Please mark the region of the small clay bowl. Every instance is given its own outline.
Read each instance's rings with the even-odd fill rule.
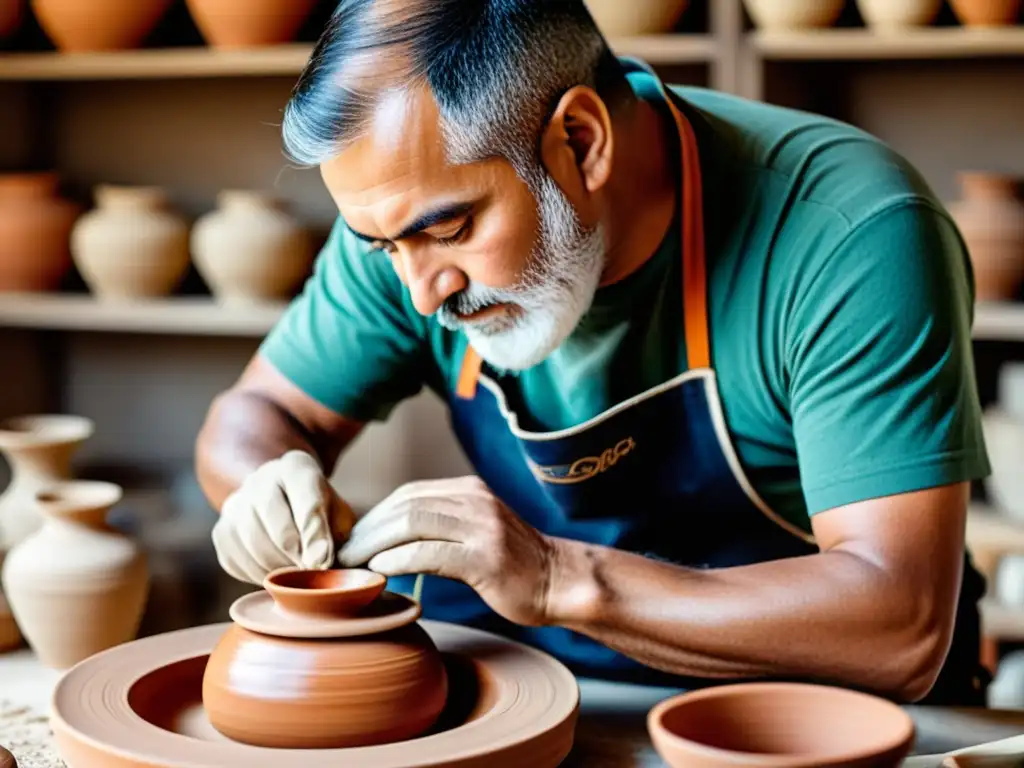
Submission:
[[[354,614],[369,605],[381,595],[386,585],[386,577],[368,570],[356,569],[310,570],[295,568],[282,568],[267,575],[263,584],[281,610],[306,616],[328,615],[333,616]]]
[[[896,768],[909,753],[916,731],[912,720],[900,707],[883,699],[845,689],[816,685],[765,682],[715,687],[676,696],[658,704],[648,714],[648,730],[657,752],[671,768]]]

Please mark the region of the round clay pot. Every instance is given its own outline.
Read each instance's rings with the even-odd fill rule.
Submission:
[[[425,733],[438,719],[447,701],[447,673],[437,647],[418,623],[419,604],[382,591],[384,577],[361,570],[308,571],[284,568],[269,575],[263,584],[267,592],[247,595],[231,606],[234,623],[213,650],[204,672],[202,695],[204,707],[214,728],[232,740],[253,746],[286,749],[332,749],[385,744],[410,739]]]
[[[292,42],[316,5],[316,0],[186,0],[186,4],[192,17],[204,38],[211,46],[219,48],[240,48],[268,46]]]
[[[1015,24],[1021,15],[1022,0],[950,0],[950,4],[955,14],[962,24],[972,27],[991,27],[1006,26]]]
[[[0,40],[10,37],[19,29],[24,18],[24,0],[0,0]]]
[[[961,198],[948,206],[948,210],[955,220],[967,245],[973,267],[976,289],[976,299],[980,301],[1009,301],[1015,298],[1024,278],[1024,202],[1020,195],[1020,184],[1016,178],[996,174],[978,173],[962,173],[959,177],[962,192]]]
[[[845,4],[845,0],[743,0],[748,12],[757,27],[769,31],[794,31],[803,29],[829,27],[835,24],[842,12]]]
[[[634,0],[627,2],[620,0],[585,0],[585,4],[604,35],[611,37],[618,37],[669,33],[674,30],[690,4],[688,0]]]
[[[99,652],[136,638],[148,593],[149,580],[146,556],[136,543],[106,523],[107,513],[123,498],[120,486],[98,481],[66,481],[39,492],[35,497],[45,520],[41,528],[8,553],[2,569],[3,586],[20,629],[43,665],[62,671]]]
[[[17,762],[11,752],[0,746],[0,768],[17,768]]]
[[[858,9],[866,24],[877,31],[884,32],[904,30],[909,27],[926,26],[933,23],[941,10],[943,0],[857,0]]]
[[[77,205],[58,197],[58,177],[52,173],[31,173],[27,174],[0,174],[0,291],[43,292],[55,290],[71,266],[69,239],[72,228],[81,211]]]
[[[198,219],[193,229],[191,239],[192,258],[198,271],[219,300],[231,303],[259,302],[286,298],[310,274],[315,255],[310,236],[297,220],[287,213],[280,202],[256,192],[240,191],[223,191],[218,197],[218,209]]]
[[[139,47],[156,26],[169,8],[173,0],[31,0],[31,7],[42,29],[59,50],[67,52],[130,50]]]
[[[0,654],[19,648],[23,643],[23,638],[2,590],[0,590]],[[5,557],[0,551],[0,568]],[[2,762],[0,762],[0,768],[2,768]]]
[[[753,683],[715,687],[677,696],[657,704],[648,715],[648,729],[658,754],[673,768],[736,768],[744,765],[771,768],[896,768],[910,751],[915,734],[914,722],[900,707],[888,701],[865,694],[826,686],[780,683]]]
[[[166,296],[174,291],[187,273],[190,263],[188,222],[171,207],[164,192],[156,187],[124,187],[104,185],[97,188],[95,195],[97,207],[80,218],[72,232],[71,245],[74,262],[91,291],[102,299],[128,299]]]

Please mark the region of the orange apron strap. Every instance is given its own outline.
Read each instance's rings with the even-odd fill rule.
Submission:
[[[462,364],[456,388],[456,396],[462,399],[470,400],[474,399],[482,366],[482,358],[471,345],[467,345],[466,351],[463,357]]]

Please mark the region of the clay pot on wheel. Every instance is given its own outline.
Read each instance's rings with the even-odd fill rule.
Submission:
[[[268,46],[292,42],[316,5],[316,0],[185,0],[188,9],[205,40],[215,48],[240,48]]]
[[[1022,4],[1022,0],[950,0],[950,4],[956,16],[963,25],[971,27],[995,27],[1012,25],[1016,23],[1020,16]]]
[[[447,674],[440,654],[427,633],[418,624],[420,605],[402,596],[384,592],[385,577],[363,570],[312,571],[285,569],[270,574],[264,582],[265,591],[246,595],[233,604],[230,613],[234,623],[213,650],[204,673],[202,699],[211,723],[221,734],[241,743],[267,748],[324,749],[377,745],[406,740],[423,734],[437,721],[447,701]]]
[[[41,27],[58,49],[65,52],[106,51],[133,49],[139,47],[156,26],[170,7],[172,0],[31,0],[31,7]]]
[[[58,176],[52,173],[29,173],[25,174],[0,174],[0,291],[43,292],[57,289],[71,265],[69,246],[70,232],[80,212],[79,206],[58,197]]]
[[[1019,180],[1004,175],[972,172],[960,174],[961,199],[949,205],[948,210],[955,220],[967,245],[973,267],[976,286],[976,298],[980,301],[1008,301],[1015,298],[1024,278],[1024,207]]]
[[[743,0],[748,12],[757,27],[767,31],[794,31],[814,28],[831,27],[836,23],[844,8],[845,0]]]
[[[658,754],[673,768],[736,768],[743,765],[770,768],[896,768],[910,752],[916,731],[912,720],[897,704],[865,694],[826,686],[779,683],[753,683],[717,687],[673,697],[656,705],[648,715],[648,729]]]
[[[942,0],[857,0],[858,9],[866,24],[874,30],[882,32],[898,32],[911,27],[926,26],[934,22],[942,7]]]
[[[671,33],[674,30],[689,6],[689,0],[634,0],[627,2],[620,0],[586,0],[586,6],[600,29],[606,36],[615,37]]]
[[[100,299],[128,299],[161,297],[172,293],[183,279],[190,265],[189,240],[189,224],[171,207],[164,191],[154,187],[125,187],[105,185],[97,188],[95,193],[97,208],[83,215],[72,232],[71,245],[74,262],[91,291]]]

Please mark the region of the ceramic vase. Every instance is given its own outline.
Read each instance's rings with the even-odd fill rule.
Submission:
[[[0,498],[0,549],[9,550],[38,529],[42,521],[36,509],[35,496],[40,490],[56,482],[72,479],[72,462],[77,451],[94,433],[94,423],[87,418],[68,415],[38,415],[8,419],[0,424],[0,452],[11,468],[11,482]]]
[[[66,669],[95,654],[136,638],[150,585],[145,554],[134,541],[105,522],[110,509],[120,501],[123,493],[119,485],[95,481],[67,481],[50,486],[36,494],[37,505],[44,518],[43,526],[8,553],[2,569],[3,586],[20,629],[43,665],[58,670]]]
[[[634,0],[627,2],[620,0],[586,0],[586,5],[598,26],[606,36],[615,37],[669,33],[674,30],[689,6],[689,0]]]
[[[24,9],[23,4],[24,0],[0,0],[0,41],[15,34],[20,27],[24,17]]]
[[[969,249],[976,285],[976,298],[980,301],[1009,301],[1015,297],[1024,278],[1024,204],[1017,179],[1003,175],[982,173],[962,173],[959,178],[962,192],[960,199],[949,205],[948,210],[955,220]]]
[[[950,0],[950,4],[956,16],[963,25],[970,27],[995,27],[1011,25],[1015,24],[1021,15],[1022,0]]]
[[[241,597],[229,611],[234,622],[212,651],[203,676],[202,702],[213,726],[226,737],[253,746],[287,749],[326,749],[381,745],[422,736],[438,719],[447,701],[448,675],[436,645],[418,623],[419,604],[400,596],[382,592],[386,580],[378,574],[360,570],[308,571],[286,569],[270,574],[264,582],[266,591]]]
[[[926,26],[933,23],[941,10],[943,0],[857,0],[857,7],[866,24],[873,29],[880,32],[897,32],[911,27]]]
[[[91,291],[101,299],[128,299],[166,296],[174,291],[187,273],[190,265],[188,222],[172,208],[164,191],[154,187],[125,187],[104,185],[97,188],[95,194],[97,207],[80,218],[72,232],[71,247],[75,264]]]
[[[836,23],[844,8],[845,0],[743,0],[748,12],[757,28],[768,31],[795,31],[804,29],[830,27]]]
[[[31,7],[42,29],[59,50],[66,52],[108,51],[138,48],[165,15],[173,0],[31,0]]]
[[[218,196],[218,209],[198,219],[192,231],[191,242],[192,255],[196,268],[218,299],[230,303],[244,303],[282,299],[291,294],[310,272],[315,255],[309,233],[276,200],[256,192],[238,191],[224,191]]]
[[[219,48],[240,48],[268,46],[292,42],[316,5],[316,0],[185,0],[188,10],[204,38],[211,46]]]
[[[81,210],[77,205],[60,197],[58,191],[59,183],[57,175],[52,173],[29,173],[25,174],[0,174],[0,291],[43,292],[56,289],[71,266],[69,247],[70,232]]]

